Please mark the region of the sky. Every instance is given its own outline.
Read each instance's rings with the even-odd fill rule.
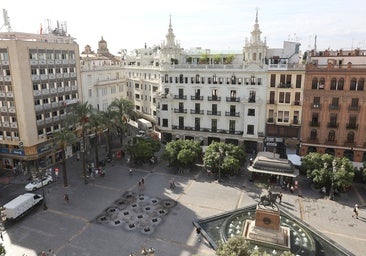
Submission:
[[[268,48],[281,48],[284,41],[288,40],[301,42],[301,51],[313,49],[316,35],[317,50],[332,49],[350,49],[359,48],[366,49],[366,33],[365,18],[366,2],[362,0],[302,0],[172,0],[126,0],[122,1],[110,0],[97,1],[69,0],[58,1],[42,0],[0,0],[1,16],[6,8],[12,29],[14,32],[40,33],[40,23],[45,31],[49,24],[55,29],[58,20],[61,24],[66,21],[68,34],[76,39],[81,51],[89,44],[95,52],[98,47],[98,41],[102,38],[107,41],[109,51],[116,56],[121,49],[131,50],[144,47],[145,43],[149,46],[160,45],[165,39],[168,30],[170,14],[173,29],[176,39],[184,49],[200,47],[214,51],[231,52],[240,52],[253,29],[257,9],[262,39],[266,38]],[[3,26],[4,22],[2,16],[0,22],[1,32],[8,31]]]

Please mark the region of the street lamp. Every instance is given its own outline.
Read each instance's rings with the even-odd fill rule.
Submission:
[[[337,163],[335,159],[335,157],[332,162],[332,174],[331,187],[329,197],[329,199],[333,200],[334,198],[334,177],[336,170],[336,163]]]

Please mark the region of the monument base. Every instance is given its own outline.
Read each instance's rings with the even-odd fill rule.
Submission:
[[[276,248],[280,248],[286,250],[290,250],[290,230],[288,227],[284,227],[280,226],[278,230],[270,229],[258,226],[255,225],[255,221],[251,220],[246,220],[244,227],[243,235],[245,239],[251,240],[257,242]]]

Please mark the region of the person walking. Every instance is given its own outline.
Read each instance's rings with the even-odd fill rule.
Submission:
[[[130,167],[129,172],[129,174],[132,175],[132,169]]]
[[[201,227],[197,227],[196,230],[197,237],[198,241],[201,241]]]
[[[141,189],[144,189],[144,178],[141,178]]]
[[[354,218],[354,216],[357,220],[358,218],[359,208],[358,204],[355,204],[353,211],[355,213],[351,216]]]
[[[1,240],[4,241],[2,232],[1,231],[0,236]]]
[[[66,203],[69,203],[69,198],[68,194],[64,194],[64,199]]]
[[[279,204],[281,204],[282,200],[282,193],[281,191],[278,195],[279,200]]]

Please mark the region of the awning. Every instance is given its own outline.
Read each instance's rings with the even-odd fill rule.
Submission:
[[[293,165],[297,166],[301,166],[302,162],[301,161],[301,157],[299,155],[293,154],[287,154],[288,160],[292,162]]]
[[[295,177],[299,176],[299,171],[298,169],[294,169],[294,172],[292,173],[279,172],[271,171],[256,169],[251,166],[247,167],[248,171],[257,173],[261,173],[273,175],[276,175],[290,177]]]

